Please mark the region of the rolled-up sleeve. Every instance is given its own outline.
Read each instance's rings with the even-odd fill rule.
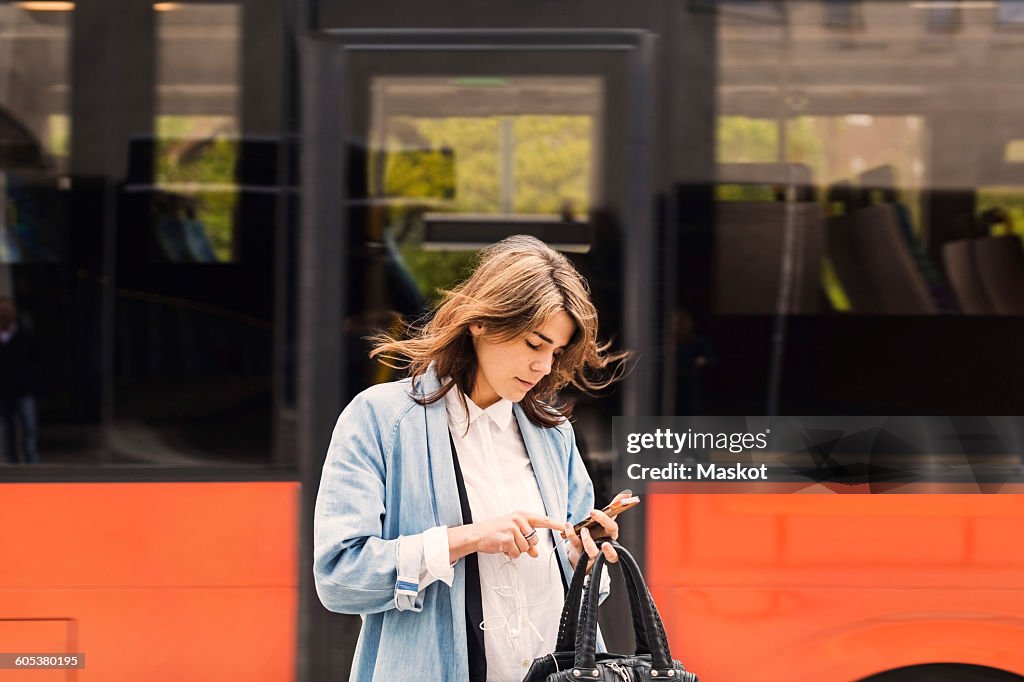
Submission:
[[[454,579],[454,567],[448,562],[449,554],[449,546],[447,536],[447,527],[441,526],[429,529],[421,534],[399,537],[398,542],[398,573],[395,592],[396,609],[420,611],[423,605],[422,592],[432,583],[439,580],[451,586]]]
[[[450,547],[448,539],[448,527],[440,526],[427,530],[423,534],[424,565],[420,576],[419,585],[421,590],[434,581],[439,580],[451,587],[454,579],[454,565],[449,562],[450,554]]]

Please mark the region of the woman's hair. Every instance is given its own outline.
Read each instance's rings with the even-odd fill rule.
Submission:
[[[470,330],[472,324],[481,324],[488,339],[495,342],[506,342],[521,338],[540,327],[556,313],[564,310],[575,323],[576,330],[566,347],[554,359],[551,372],[540,380],[520,403],[528,418],[538,426],[549,427],[559,425],[570,412],[564,404],[555,402],[560,389],[570,384],[587,393],[605,388],[622,377],[628,352],[609,353],[610,343],[598,342],[598,317],[586,282],[566,258],[532,236],[515,235],[482,250],[473,274],[453,289],[445,292],[432,317],[422,325],[409,325],[406,340],[397,340],[383,332],[370,339],[376,348],[369,354],[391,368],[409,370],[414,383],[434,362],[437,376],[452,378],[435,392],[415,399],[424,406],[437,401],[456,385],[465,396],[472,392],[478,368]]]

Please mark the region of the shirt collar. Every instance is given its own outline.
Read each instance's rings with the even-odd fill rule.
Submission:
[[[447,411],[451,414],[456,425],[462,428],[485,416],[490,418],[501,431],[506,431],[511,424],[513,416],[513,403],[506,399],[500,399],[492,405],[486,408],[482,408],[477,405],[467,396],[465,402],[468,409],[468,415],[463,407],[462,402],[459,398],[462,394],[458,387],[455,387],[445,395]]]

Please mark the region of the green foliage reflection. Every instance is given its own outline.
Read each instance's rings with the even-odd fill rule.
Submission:
[[[235,172],[238,156],[238,146],[236,140],[222,134],[234,126],[233,119],[218,117],[160,116],[157,120],[157,143],[155,163],[155,180],[158,185],[166,185],[171,193],[182,194],[192,198],[196,207],[196,218],[202,223],[214,254],[219,262],[228,262],[234,259],[234,215],[238,200],[238,190],[235,186]]]
[[[513,115],[509,116],[429,118],[396,117],[389,122],[390,129],[402,132],[387,137],[382,180],[375,189],[375,196],[425,200],[421,205],[407,202],[392,204],[387,221],[392,234],[397,235],[400,254],[418,286],[427,296],[436,298],[438,290],[448,288],[467,275],[475,254],[461,251],[428,251],[423,249],[422,214],[428,210],[459,213],[500,214],[507,211],[519,214],[558,214],[568,210],[581,217],[589,210],[592,154],[593,120],[588,116]],[[503,169],[511,168],[510,177],[503,177]],[[372,159],[369,177],[376,177]]]

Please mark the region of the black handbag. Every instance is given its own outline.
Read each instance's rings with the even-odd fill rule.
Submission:
[[[584,680],[603,682],[655,682],[662,680],[698,682],[697,675],[686,670],[680,662],[672,659],[663,623],[636,562],[632,555],[619,544],[612,543],[618,553],[630,604],[637,651],[633,655],[596,652],[599,580],[589,581],[590,575],[598,576],[606,561],[602,552],[596,560],[592,572],[588,574],[585,560],[581,559],[576,568],[564,604],[554,653],[535,659],[523,682],[564,682]]]

